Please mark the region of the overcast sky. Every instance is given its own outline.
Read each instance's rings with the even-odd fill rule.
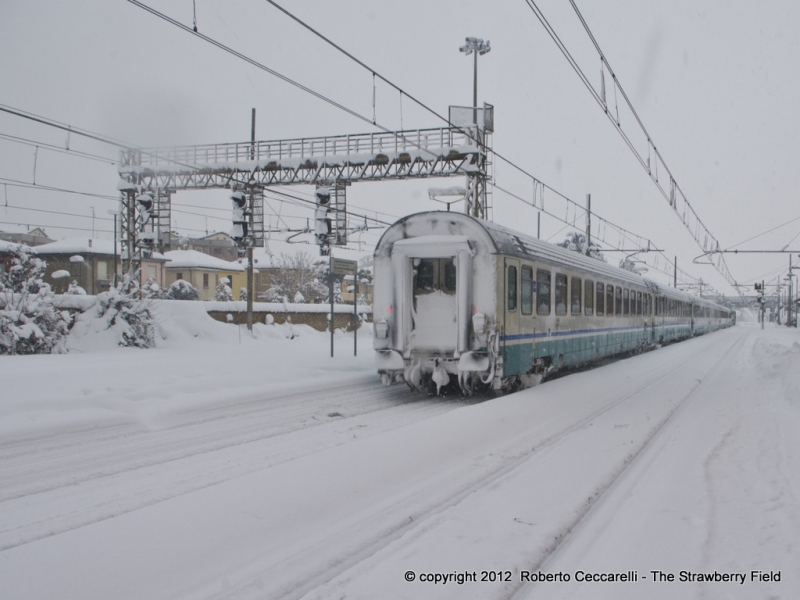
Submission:
[[[734,0],[639,2],[632,0],[577,2],[592,32],[686,197],[724,249],[800,216],[797,100],[800,90],[797,65],[800,6],[787,0],[757,3]],[[726,294],[733,292],[712,267],[691,264],[700,250],[523,0],[473,1],[283,0],[279,3],[437,112],[445,115],[448,105],[470,105],[472,100],[472,60],[457,51],[467,35],[491,40],[492,51],[479,59],[479,100],[496,106],[493,148],[553,188],[581,203],[590,192],[595,213],[653,241],[691,275],[709,281]],[[0,7],[0,103],[141,146],[247,141],[250,133],[250,108],[257,109],[257,139],[275,139],[368,132],[374,128],[170,25],[124,0],[3,0]],[[91,235],[93,222],[97,237],[110,237],[112,200],[19,186],[17,182],[116,196],[116,150],[0,112],[0,220],[0,224],[21,223],[43,226],[53,238]],[[334,51],[263,0],[195,0],[198,30],[364,115],[373,116],[371,75]],[[427,188],[462,184],[458,179],[354,184],[348,191],[348,205],[390,221],[412,212],[441,208],[427,198]],[[227,193],[216,191],[176,193],[173,226],[189,235],[230,228]],[[536,2],[595,86],[600,86],[600,60],[567,0],[541,0]],[[379,123],[395,128],[406,129],[437,126],[441,123],[384,84],[377,85],[375,114]],[[725,260],[739,282],[786,277],[789,255],[729,255]],[[497,190],[493,196],[494,221],[536,235],[536,211]],[[800,219],[737,248],[746,249],[800,248]],[[274,222],[297,227],[313,216],[311,210],[269,200]],[[149,0],[145,3],[190,26],[194,17],[192,0]],[[497,184],[529,199],[532,186],[506,165],[496,161]],[[542,237],[561,242],[567,230],[557,220],[542,216]],[[46,143],[109,158],[106,162],[48,150]],[[362,250],[371,250],[380,231],[357,235]],[[622,112],[622,128],[635,133],[633,119]],[[312,189],[300,187],[285,191],[306,196]],[[38,142],[39,150],[7,136]],[[60,211],[84,216],[74,217],[41,211]]]

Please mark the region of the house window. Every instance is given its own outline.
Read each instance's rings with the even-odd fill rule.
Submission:
[[[203,288],[205,289],[209,288],[209,275],[208,273],[204,273],[203,276]]]
[[[176,275],[176,280],[182,280],[183,278],[183,273],[181,272],[177,272]]]
[[[108,280],[108,262],[102,260],[97,262],[97,278],[100,280]]]

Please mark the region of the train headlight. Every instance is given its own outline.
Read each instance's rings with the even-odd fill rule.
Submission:
[[[376,322],[374,326],[375,336],[378,339],[387,339],[389,331],[389,322],[385,319],[381,319],[380,321]]]

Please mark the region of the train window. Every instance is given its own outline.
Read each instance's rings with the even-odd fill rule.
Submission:
[[[615,314],[620,316],[622,308],[622,289],[618,285],[615,290]]]
[[[614,315],[614,285],[606,285],[606,307],[607,315],[612,316]]]
[[[599,316],[603,316],[605,303],[604,296],[604,284],[599,282],[596,285],[596,314]]]
[[[630,314],[629,305],[629,290],[627,289],[623,289],[623,313],[626,317]]]
[[[537,314],[542,315],[549,315],[551,311],[551,275],[549,271],[537,270],[537,279],[536,296]]]
[[[508,282],[507,287],[508,297],[507,302],[509,311],[515,311],[517,306],[517,266],[508,266]]]
[[[456,291],[456,266],[451,258],[432,259],[414,259],[420,261],[416,264],[414,279],[414,289],[415,295],[430,293],[439,290],[449,294],[454,294]]]
[[[582,280],[577,277],[571,277],[571,313],[574,315],[580,315],[582,306]]]
[[[456,268],[452,260],[445,262],[444,269],[444,285],[445,289],[449,292],[456,292]]]
[[[593,315],[594,301],[594,282],[590,280],[586,280],[585,285],[585,314],[589,316]]]
[[[416,289],[422,291],[433,291],[434,273],[434,264],[430,261],[421,261],[416,269]]]
[[[523,266],[521,270],[521,308],[522,314],[528,315],[532,314],[533,308],[533,298],[532,294],[533,288],[533,272],[531,268]]]
[[[567,299],[568,289],[567,276],[563,274],[556,274],[555,279],[555,305],[556,303],[555,311],[557,315],[567,315]]]
[[[636,292],[636,314],[638,315],[642,315],[642,293],[640,292]]]

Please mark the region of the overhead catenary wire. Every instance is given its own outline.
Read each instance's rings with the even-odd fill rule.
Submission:
[[[495,156],[496,156],[500,159],[505,161],[512,165],[516,168],[519,168],[510,161],[501,155],[495,152]],[[147,10],[147,7],[141,3],[134,0],[128,0],[135,4]],[[341,105],[338,105],[338,107],[347,112],[355,113],[356,115],[358,114],[354,112],[356,111],[350,111],[345,107]],[[369,119],[362,116],[358,117],[361,118],[369,123]],[[76,130],[72,128],[67,128],[68,133],[69,131],[76,132]],[[407,94],[409,93],[399,90],[405,94],[406,95],[410,98],[412,99],[414,98]],[[248,58],[241,54],[240,58],[247,60],[247,59]],[[576,203],[572,203],[574,204],[582,210],[584,209],[579,205]],[[278,73],[273,73],[273,75],[281,77]],[[378,75],[375,71],[371,71],[375,74],[376,78]],[[533,176],[527,173],[526,174],[536,180]],[[197,168],[197,166],[192,164],[192,168]],[[310,90],[305,90],[311,93],[314,91]],[[564,197],[567,201],[571,202],[573,202],[569,200]],[[522,172],[526,172],[524,170],[520,169]],[[209,40],[212,44],[214,42],[210,40]],[[384,129],[385,131],[389,131],[388,129]],[[384,80],[386,79],[384,78],[380,78]],[[548,189],[553,189],[548,187]],[[420,105],[425,106],[421,104],[420,102]],[[398,90],[401,88],[397,88]],[[104,141],[106,140],[102,140],[100,141]],[[126,145],[126,147],[130,147],[128,146]],[[192,32],[195,33],[197,32]],[[202,34],[197,34],[200,35]]]
[[[39,141],[3,133],[0,133],[0,139],[6,140],[12,142],[33,147],[38,147],[53,151],[113,165],[117,164],[118,160],[75,150],[68,147],[65,148]]]
[[[372,74],[373,78],[373,95],[374,93],[374,78],[376,77],[399,92],[402,112],[402,96],[405,95],[416,104],[449,125],[454,126],[449,120],[398,86],[374,69],[337,44],[313,27],[281,6],[273,0],[264,0],[279,10],[303,27]],[[494,156],[526,176],[536,183],[556,194],[568,203],[567,211],[570,205],[574,208],[576,218],[579,210],[598,219],[602,218],[541,181],[530,173],[493,149]],[[594,93],[593,87],[556,35],[552,30],[553,37],[560,45],[576,71],[590,90]],[[540,210],[562,221],[557,215],[546,210],[542,206]],[[609,70],[615,83],[615,103],[616,101],[616,77],[609,66]],[[635,151],[632,142],[628,140],[630,148]],[[619,115],[617,107],[617,115],[616,122],[619,126]],[[614,228],[621,229],[617,226],[611,224]],[[595,93],[596,98],[600,101],[599,96]],[[499,189],[495,182],[494,187]]]
[[[719,248],[720,244],[716,238],[705,225],[689,202],[664,160],[619,81],[577,6],[574,0],[569,1],[598,53],[604,66],[610,73],[615,92],[619,91],[645,137],[648,145],[648,154],[651,150],[656,159],[655,171],[651,165],[649,159],[645,159],[625,132],[620,123],[618,112],[616,118],[610,114],[602,94],[597,91],[546,18],[534,0],[524,0],[545,29],[581,80],[584,85],[612,123],[638,161],[647,172],[661,194],[677,212],[677,193],[684,201],[684,212],[681,220],[697,244],[707,250],[710,237],[711,249]],[[729,284],[735,287],[736,283],[722,255],[720,255],[718,262],[713,265]],[[669,176],[670,190],[666,190],[659,184],[657,167],[658,161]],[[686,213],[687,208],[694,219],[695,231],[692,231],[692,223],[687,222]],[[705,241],[701,245],[699,227],[705,235]]]

